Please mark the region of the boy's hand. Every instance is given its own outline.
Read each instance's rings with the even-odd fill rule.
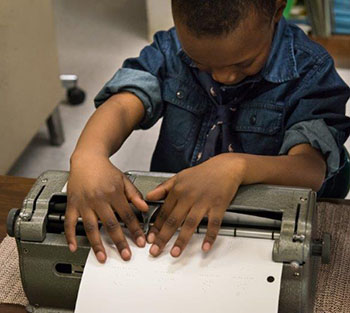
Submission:
[[[115,210],[127,226],[130,231],[132,237],[139,247],[144,247],[146,242],[145,237],[135,215],[130,207],[128,201],[130,201],[140,210],[144,212],[148,210],[148,206],[140,193],[122,172],[111,163],[108,158],[94,155],[83,155],[77,163],[72,162],[67,191],[68,197],[67,208],[65,218],[65,234],[69,248],[73,253],[77,248],[75,229],[78,217],[82,217],[86,234],[91,245],[99,262],[103,263],[106,259],[106,253],[102,243],[98,225],[98,218],[100,219],[123,259],[128,261],[131,257],[131,252],[122,230],[114,212]]]
[[[230,163],[227,159],[227,154],[221,154],[197,166],[182,171],[147,194],[147,199],[154,201],[166,198],[164,203],[148,236],[148,241],[153,244],[150,249],[151,255],[158,256],[178,228],[182,225],[180,233],[174,245],[171,250],[171,255],[176,258],[182,253],[203,217],[208,215],[208,229],[202,247],[205,252],[210,250],[218,234],[224,214],[230,203],[234,197],[243,179],[245,168],[243,164],[239,162],[232,162],[232,153]]]

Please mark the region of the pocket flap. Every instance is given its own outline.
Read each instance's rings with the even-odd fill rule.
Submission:
[[[195,114],[202,114],[208,109],[210,101],[202,88],[190,82],[184,82],[176,78],[169,78],[163,81],[163,92],[162,96],[164,101],[168,102]]]
[[[271,135],[275,134],[280,131],[282,127],[283,111],[283,106],[274,103],[262,102],[254,102],[252,103],[246,103],[241,105],[238,109],[236,113],[236,119],[234,125],[235,131],[240,132],[250,132],[266,134]]]

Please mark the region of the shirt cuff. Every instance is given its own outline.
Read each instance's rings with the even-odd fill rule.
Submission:
[[[147,129],[153,126],[158,121],[162,114],[162,102],[160,85],[157,77],[147,72],[139,70],[124,68],[118,70],[111,80],[105,84],[105,85],[97,95],[94,100],[96,108],[102,104],[113,95],[125,91],[130,92],[137,96],[142,102],[145,110],[145,114],[144,118],[139,125],[138,128]]]
[[[340,163],[340,151],[335,139],[337,130],[334,128],[327,125],[322,118],[317,120],[303,121],[295,124],[285,132],[284,140],[280,150],[279,155],[286,155],[291,148],[297,145],[306,143],[311,145],[314,148],[320,151],[325,158],[327,163],[327,171],[326,180],[332,177],[339,171]]]

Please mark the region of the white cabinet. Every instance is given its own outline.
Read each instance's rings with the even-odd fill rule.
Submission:
[[[10,168],[42,125],[55,109],[64,95],[59,78],[59,68],[55,36],[54,21],[51,0],[9,0],[0,2],[0,135],[0,174],[5,174]]]

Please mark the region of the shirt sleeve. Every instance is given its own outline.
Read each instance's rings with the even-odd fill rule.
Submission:
[[[117,71],[110,81],[108,81],[94,99],[96,108],[98,107],[114,94],[125,91],[131,92],[135,95],[142,101],[145,111],[145,116],[137,128],[147,129],[151,127],[161,118],[163,110],[163,105],[161,93],[161,83],[165,66],[165,58],[162,46],[166,45],[166,32],[160,32],[155,35],[153,43],[142,50],[139,57],[127,59],[123,64],[122,68]]]
[[[297,145],[305,143],[310,144],[314,148],[320,151],[325,156],[327,163],[327,178],[331,177],[336,174],[340,166],[340,155],[338,146],[335,139],[337,131],[334,127],[328,126],[322,119],[316,120],[304,121],[293,125],[285,134],[283,143],[279,153],[281,155],[286,155],[291,148]]]
[[[350,95],[349,87],[344,83],[335,70],[333,60],[328,55],[323,61],[313,67],[303,78],[299,84],[300,87],[295,91],[288,102],[285,119],[285,136],[279,154],[287,154],[292,147],[303,143],[307,143],[322,153],[327,163],[327,179],[338,173],[343,164],[343,158],[340,157],[343,150],[343,145],[348,137],[350,132],[350,120],[345,114],[345,107]]]

